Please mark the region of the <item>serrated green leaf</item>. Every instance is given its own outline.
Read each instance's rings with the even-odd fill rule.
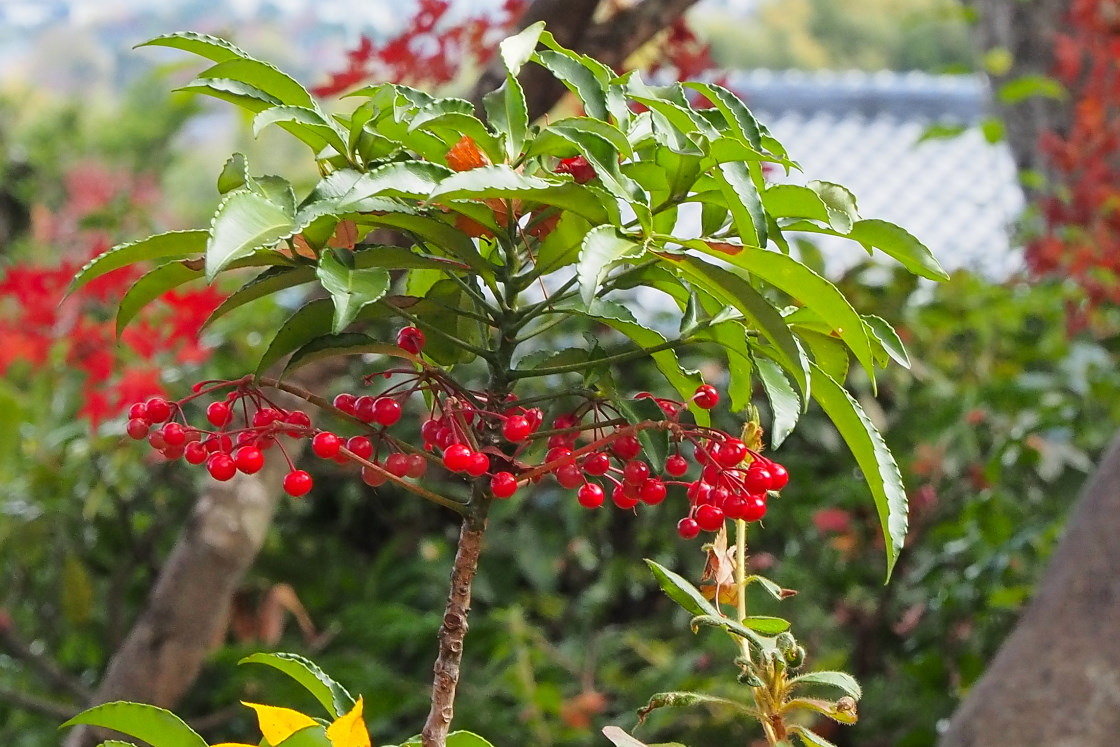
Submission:
[[[859,404],[846,390],[814,364],[810,364],[812,373],[812,395],[835,426],[853,454],[862,471],[873,496],[884,534],[888,580],[904,542],[908,524],[906,495],[897,464],[881,435]]]
[[[155,268],[138,279],[127,291],[119,304],[116,317],[116,332],[118,339],[130,321],[148,304],[174,288],[202,277],[201,271],[181,261],[173,261]]]
[[[117,269],[140,262],[161,259],[182,258],[200,255],[205,251],[208,234],[205,230],[189,230],[187,231],[175,231],[154,235],[138,241],[117,245],[97,256],[80,269],[67,290],[67,295],[71,294],[89,282]]]
[[[460,730],[448,734],[446,742],[447,747],[494,747],[489,741],[475,733],[464,730]]]
[[[585,305],[590,306],[611,268],[622,261],[639,257],[645,252],[642,244],[627,236],[620,234],[614,226],[602,225],[591,229],[586,235],[581,245],[577,271],[582,299]]]
[[[108,728],[143,740],[155,747],[207,747],[206,741],[177,716],[167,710],[146,704],[119,701],[96,706],[86,710],[62,724],[61,728],[83,724]]]
[[[805,222],[797,222],[784,227],[786,231],[801,231],[838,236],[856,241],[863,245],[870,255],[876,248],[897,260],[910,272],[921,277],[939,281],[947,280],[948,276],[928,249],[916,238],[902,227],[885,221],[873,219],[864,219],[855,223],[851,232],[846,235],[832,229]]]
[[[587,233],[591,227],[591,223],[578,214],[570,212],[562,212],[556,226],[541,243],[536,253],[536,266],[541,275],[546,274],[578,261],[580,248]]]
[[[422,200],[439,187],[446,178],[454,174],[453,170],[438,164],[414,161],[403,161],[386,164],[367,173],[355,175],[348,171],[346,176],[337,178],[332,182],[323,181],[317,189],[332,189],[341,190],[341,186],[350,185],[346,192],[335,197],[331,203],[332,209],[338,213],[351,212],[366,212],[378,208],[367,203],[372,197],[403,197]]]
[[[161,35],[137,45],[136,48],[148,46],[160,46],[178,49],[192,53],[215,62],[221,62],[238,58],[250,59],[248,54],[228,41],[214,36],[192,32],[176,32]]]
[[[528,109],[523,90],[515,77],[509,74],[500,88],[484,96],[483,103],[489,124],[500,134],[505,145],[506,160],[514,161],[519,155],[524,142],[529,123]]]
[[[502,156],[501,142],[485,126],[479,119],[469,112],[445,111],[438,107],[444,100],[418,112],[409,122],[409,131],[421,130],[429,131],[441,136],[445,143],[452,145],[465,135],[470,137],[491,160],[500,160]]]
[[[807,186],[818,195],[825,206],[828,214],[828,221],[833,228],[842,234],[848,234],[852,229],[856,221],[860,219],[855,196],[846,188],[841,185],[824,181],[815,180],[808,182]]]
[[[810,729],[801,726],[797,726],[790,729],[809,747],[836,747],[836,745]]]
[[[712,173],[732,215],[735,227],[744,243],[752,246],[765,247],[767,242],[768,228],[762,202],[758,190],[753,181],[746,163],[735,161],[722,163]]]
[[[753,359],[771,407],[773,418],[770,435],[772,448],[777,448],[794,429],[802,410],[802,404],[796,392],[789,383],[778,364],[768,358],[759,355]]]
[[[566,180],[559,182],[523,175],[506,165],[498,164],[457,173],[446,179],[427,197],[432,201],[436,201],[458,210],[455,200],[506,198],[538,203],[577,213],[593,223],[619,223],[618,207],[614,199],[602,190],[588,185],[582,185]]]
[[[568,50],[559,51],[550,49],[537,52],[534,56],[535,60],[548,70],[580,100],[586,113],[597,120],[606,121],[610,115],[607,107],[606,80],[602,79],[600,70],[591,64],[592,60],[585,55],[578,55]],[[543,40],[547,32],[541,36]]]
[[[299,655],[290,653],[256,653],[242,659],[237,663],[242,664],[254,663],[269,666],[285,674],[297,682],[320,702],[334,720],[351,711],[356,701],[343,687],[325,673],[313,662]]]
[[[329,333],[334,314],[334,306],[331,299],[315,299],[308,302],[295,311],[281,326],[273,337],[257,366],[255,373],[259,377],[269,368],[283,358],[317,337]]]
[[[789,184],[775,184],[770,186],[760,195],[766,212],[777,218],[796,217],[828,222],[829,217],[827,208],[820,196],[813,190],[805,186]]]
[[[330,292],[335,308],[335,312],[332,324],[332,334],[338,334],[348,327],[362,308],[381,299],[388,292],[391,282],[391,278],[387,270],[380,268],[357,269],[342,262],[335,251],[327,251],[322,254],[315,274],[326,291]]]
[[[781,586],[767,578],[757,575],[750,575],[745,578],[745,584],[757,583],[769,594],[775,599],[780,600],[784,599],[787,595]]]
[[[697,705],[711,705],[730,708],[740,713],[744,713],[757,718],[757,709],[745,703],[727,698],[701,693],[685,691],[671,691],[653,694],[645,706],[638,711],[639,724],[643,723],[650,713],[656,709],[665,707],[676,708],[691,707]]]
[[[751,349],[745,327],[736,319],[720,323],[713,323],[699,334],[699,339],[708,339],[718,344],[727,356],[729,380],[727,390],[730,402],[729,406],[732,412],[740,412],[750,404],[753,394],[753,384],[752,375],[754,368],[754,362],[750,354]]]
[[[894,360],[908,370],[911,365],[905,346],[895,330],[886,320],[874,315],[864,315],[863,319],[873,337],[879,341],[890,358]]]
[[[760,333],[773,347],[772,357],[791,375],[804,397],[809,393],[808,361],[803,351],[779,312],[745,280],[726,269],[710,264],[691,255],[663,254],[663,258],[668,260],[695,284],[717,299],[721,304],[734,307],[742,312],[749,324]]]
[[[746,627],[756,632],[766,636],[774,636],[787,630],[791,627],[791,623],[784,619],[771,616],[751,615],[742,620],[742,624]]]
[[[282,104],[297,107],[317,108],[317,105],[312,96],[294,79],[271,64],[245,56],[221,61],[199,74],[196,80],[217,79],[234,80],[251,86],[270,95]]]
[[[692,615],[710,615],[718,617],[720,612],[703,595],[699,590],[684,578],[654,561],[647,558],[645,562],[650,568],[663,591],[675,602]]]
[[[729,90],[716,84],[701,83],[689,81],[682,84],[686,87],[700,92],[720,111],[732,132],[740,140],[756,150],[761,149],[761,136],[757,121],[741,99]]]
[[[205,269],[207,281],[213,281],[217,274],[235,260],[249,255],[258,249],[272,247],[295,232],[294,217],[255,191],[240,190],[228,194],[219,206],[211,222],[210,237],[206,247]]]
[[[792,684],[810,684],[823,685],[838,688],[846,694],[858,700],[862,697],[862,690],[855,678],[845,672],[835,671],[819,671],[804,673],[790,679]]]
[[[121,741],[122,740],[105,740],[97,745],[97,747],[135,747],[134,743]]]
[[[474,243],[469,236],[441,219],[417,215],[399,214],[389,214],[376,217],[376,225],[395,228],[413,235],[426,242],[426,248],[433,253],[445,253],[463,263],[461,269],[469,269],[482,276],[490,276],[494,271],[480,254]]]
[[[831,377],[838,382],[847,380],[850,357],[848,350],[840,340],[830,335],[807,329],[795,325],[797,334],[800,340],[807,349],[815,363]]]
[[[202,326],[203,329],[235,309],[250,302],[289,288],[314,281],[316,277],[314,268],[310,266],[291,267],[287,266],[277,266],[269,268],[248,282],[228,297],[211,313]]]
[[[263,91],[245,83],[233,80],[213,78],[211,79],[195,79],[185,86],[175,89],[175,91],[207,95],[239,106],[255,114],[269,107],[278,106],[282,104],[279,100]]]
[[[255,115],[252,124],[254,136],[259,136],[265,127],[273,124],[288,125],[284,128],[310,147],[317,154],[322,150],[324,145],[329,145],[342,155],[347,155],[347,143],[343,133],[320,113],[310,108],[297,106],[278,106],[266,109]]]
[[[244,154],[234,153],[226,162],[217,180],[217,188],[220,194],[224,195],[230,192],[247,186],[250,180],[247,160]]]

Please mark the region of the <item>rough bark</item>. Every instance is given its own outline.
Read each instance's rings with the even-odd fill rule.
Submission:
[[[527,10],[520,22],[522,28],[541,20],[545,21],[547,28],[561,44],[595,58],[617,69],[633,53],[692,6],[698,0],[644,0],[593,22],[602,1],[598,0],[536,0]],[[531,64],[523,70],[519,79],[525,91],[530,120],[534,120],[546,114],[560,98],[565,89],[546,69]],[[485,71],[475,86],[471,99],[480,107],[483,96],[500,85],[506,76],[499,59]]]
[[[225,628],[230,600],[261,548],[278,503],[280,482],[287,467],[282,459],[271,459],[257,476],[239,475],[227,483],[213,483],[198,499],[190,519],[166,561],[144,609],[119,649],[115,652],[92,699],[92,704],[121,700],[137,700],[164,707],[174,706],[194,682],[204,661]],[[91,747],[108,735],[102,731],[78,726],[67,735],[64,747]]]
[[[975,26],[976,43],[981,52],[997,49],[1007,50],[1011,56],[1011,64],[1005,73],[990,76],[993,90],[997,91],[1003,83],[1025,75],[1049,75],[1053,66],[1054,36],[1061,28],[1069,4],[1068,0],[971,0],[970,4],[978,11],[978,20]],[[1068,100],[1034,96],[1015,103],[1003,104],[996,95],[993,102],[996,112],[1004,122],[1007,141],[1020,172],[1034,172],[1049,182],[1052,171],[1039,149],[1039,137],[1044,131],[1068,132],[1070,120],[1070,104]],[[1023,186],[1029,199],[1036,196],[1035,180],[1026,180]]]
[[[1120,615],[1120,466],[1120,436],[1113,443],[1095,476],[1080,497],[1038,592],[1009,637],[956,714],[941,742],[942,747],[992,747],[1007,745],[1046,745],[1050,747],[1079,747],[1114,744],[1120,731],[1120,638],[1115,631]]]

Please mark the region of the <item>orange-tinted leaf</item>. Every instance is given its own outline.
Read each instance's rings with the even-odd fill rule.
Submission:
[[[741,245],[723,242],[712,242],[706,242],[711,249],[728,255],[735,255],[741,252],[743,248]]]
[[[357,243],[359,238],[356,223],[352,220],[343,220],[338,223],[333,234],[328,242],[328,246],[335,248],[349,249],[353,249]]]
[[[465,134],[459,141],[448,150],[446,157],[447,165],[453,170],[458,172],[470,170],[490,165],[490,161],[480,149],[474,140]]]
[[[329,726],[326,733],[333,747],[371,747],[371,741],[363,719],[363,699],[359,697],[353,708],[346,714],[340,717]]]
[[[265,739],[271,744],[279,744],[296,732],[309,726],[314,726],[318,723],[309,716],[293,709],[244,702],[242,703],[256,711],[260,730]]]

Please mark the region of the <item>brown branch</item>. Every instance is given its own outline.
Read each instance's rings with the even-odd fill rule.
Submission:
[[[18,691],[0,687],[0,702],[6,702],[18,708],[38,713],[52,719],[63,721],[67,720],[74,716],[79,711],[74,706]]]
[[[67,673],[51,658],[45,654],[34,653],[29,645],[23,641],[10,625],[0,625],[0,648],[16,659],[26,663],[41,676],[45,682],[70,693],[83,702],[88,701],[92,693],[76,678]]]
[[[435,666],[430,711],[421,734],[423,747],[444,747],[453,715],[455,694],[459,680],[464,641],[468,628],[468,616],[471,599],[471,586],[477,568],[486,526],[485,514],[490,503],[480,488],[476,488],[473,502],[477,507],[476,513],[464,517],[451,574],[447,606],[438,635],[439,651]]]

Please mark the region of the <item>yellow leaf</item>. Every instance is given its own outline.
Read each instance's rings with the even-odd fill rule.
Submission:
[[[328,728],[326,734],[333,747],[371,747],[371,741],[363,719],[363,701],[360,696],[352,710],[332,723]]]
[[[250,745],[242,743],[222,743],[211,746],[214,747],[259,747],[255,745]]]
[[[286,708],[243,702],[247,706],[254,709],[257,713],[259,726],[263,736],[271,745],[279,744],[296,732],[309,726],[316,726],[317,722],[310,717],[298,711]]]

